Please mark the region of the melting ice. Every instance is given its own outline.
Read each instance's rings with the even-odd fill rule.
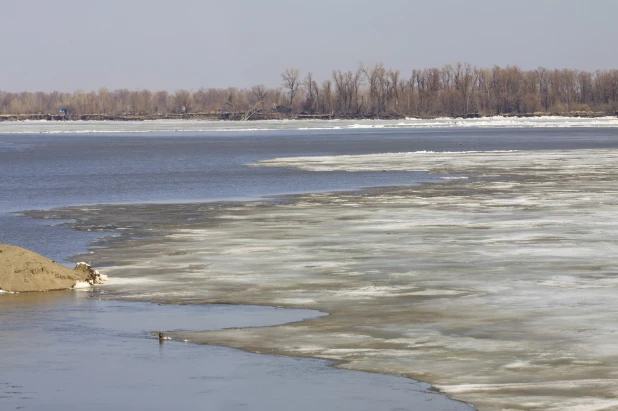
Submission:
[[[203,223],[182,224],[183,211],[168,205],[150,206],[166,218],[164,237],[95,250],[91,258],[114,264],[105,271],[113,278],[148,278],[156,283],[126,284],[111,294],[127,298],[168,301],[220,302],[310,307],[331,313],[318,319],[276,327],[179,334],[177,338],[262,352],[342,360],[340,367],[408,375],[435,385],[448,394],[487,410],[597,410],[618,408],[618,304],[618,255],[615,248],[618,235],[618,150],[578,150],[522,152],[399,153],[372,155],[281,158],[260,162],[258,167],[293,167],[311,171],[424,170],[441,175],[467,178],[420,186],[341,193],[299,195],[280,203],[262,202],[187,206],[187,210],[209,214]],[[112,205],[92,212],[113,220],[117,211]],[[130,206],[122,211],[125,222],[131,214]]]

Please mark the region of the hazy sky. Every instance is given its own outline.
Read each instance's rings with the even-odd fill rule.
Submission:
[[[157,90],[196,89],[203,87],[251,86],[256,84],[279,85],[281,72],[287,67],[298,67],[305,75],[309,70],[320,80],[327,79],[333,69],[354,70],[361,61],[371,64],[381,61],[388,67],[400,69],[405,76],[414,68],[425,68],[466,61],[478,66],[515,65],[528,69],[540,67],[590,70],[618,68],[618,45],[618,0],[408,0],[303,0],[218,0],[0,0],[0,90],[15,91],[97,89],[101,87]]]

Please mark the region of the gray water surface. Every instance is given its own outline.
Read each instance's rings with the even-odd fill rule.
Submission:
[[[173,341],[160,342],[150,334],[156,330],[205,329],[272,325],[322,315],[312,310],[288,310],[250,306],[159,306],[151,304],[95,300],[86,292],[55,292],[31,294],[0,295],[0,371],[0,409],[62,411],[79,409],[100,410],[167,410],[171,409],[244,410],[469,410],[468,406],[431,391],[429,386],[402,377],[338,370],[327,366],[327,361],[256,355],[220,347],[200,346]]]
[[[410,185],[430,181],[440,181],[439,177],[420,172],[337,172],[313,173],[292,169],[254,168],[246,165],[275,157],[356,154],[420,151],[521,150],[600,148],[618,147],[618,128],[463,129],[272,130],[232,132],[89,133],[75,134],[2,134],[0,130],[0,242],[26,247],[58,261],[64,261],[72,255],[85,252],[85,245],[97,237],[86,233],[72,233],[64,227],[54,227],[14,216],[11,212],[67,206],[118,203],[171,203],[254,199],[271,195],[357,189],[366,187]]]

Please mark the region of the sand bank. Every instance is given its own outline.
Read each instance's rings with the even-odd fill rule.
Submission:
[[[90,285],[96,282],[93,277],[97,272],[84,263],[79,263],[73,271],[63,265],[31,251],[15,246],[0,243],[0,290],[11,292],[50,291],[74,288],[77,284],[81,289],[85,284]]]

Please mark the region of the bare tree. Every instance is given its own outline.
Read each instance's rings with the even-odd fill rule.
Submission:
[[[320,92],[319,87],[316,81],[315,80],[311,83],[313,83],[312,87],[315,92],[316,109],[319,113],[321,109],[320,100]]]
[[[543,112],[560,114],[578,112],[614,114],[618,108],[618,70],[599,70],[592,72],[564,69],[540,69],[525,71],[515,66],[478,68],[464,62],[442,67],[412,70],[409,79],[403,79],[399,71],[387,68],[380,63],[370,67],[360,65],[356,71],[333,70],[331,78],[319,84],[311,72],[302,80],[299,69],[288,68],[281,76],[285,88],[268,88],[261,84],[245,89],[225,88],[201,88],[195,92],[180,90],[170,95],[165,91],[133,90],[100,88],[98,92],[78,90],[72,93],[57,92],[0,92],[0,113],[7,115],[41,116],[58,113],[60,108],[68,109],[70,118],[89,118],[93,115],[115,115],[166,116],[170,113],[198,112],[229,117],[250,119],[270,115],[277,117],[301,106],[311,113],[346,116],[379,116],[383,114],[402,116],[453,116],[505,114],[512,115]],[[281,113],[271,113],[271,109],[277,110],[285,105]],[[227,110],[235,115],[224,114]],[[269,111],[260,113],[266,107]],[[298,95],[305,97],[302,102]]]
[[[290,96],[290,108],[294,108],[293,107],[294,98],[297,92],[298,88],[300,84],[300,70],[295,68],[287,68],[281,75],[283,82],[284,87],[287,89]]]
[[[325,80],[322,84],[322,99],[323,101],[322,105],[324,112],[331,115],[333,114],[332,95],[332,82],[329,80]]]
[[[231,89],[230,91],[225,105],[227,110],[232,113],[235,112],[237,102],[236,93],[234,89]]]
[[[167,91],[159,91],[155,93],[154,98],[154,105],[157,111],[160,115],[164,115],[168,113],[169,100],[169,96]]]
[[[263,108],[264,102],[267,96],[268,92],[266,88],[263,84],[261,84],[252,87],[250,93],[252,98],[250,101],[254,106],[258,106],[259,105],[262,109]]]
[[[304,82],[307,92],[307,107],[310,113],[313,114],[316,95],[316,91],[314,87],[315,82],[313,80],[313,76],[311,72],[309,72],[306,77]]]
[[[182,113],[189,113],[192,108],[192,98],[191,93],[185,90],[177,90],[174,95],[174,102],[176,111]]]

